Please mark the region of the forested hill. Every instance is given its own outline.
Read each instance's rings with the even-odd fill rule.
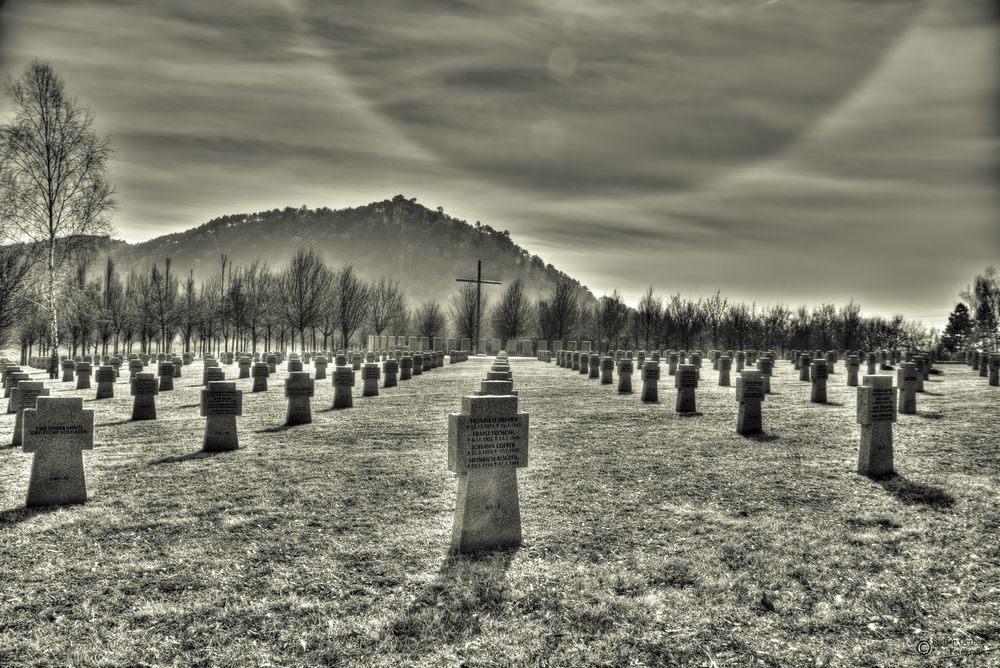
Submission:
[[[508,233],[479,223],[471,225],[399,195],[392,199],[343,210],[295,208],[223,216],[188,231],[162,236],[136,245],[113,241],[110,247],[121,270],[142,269],[171,257],[174,275],[183,276],[193,269],[196,281],[204,280],[219,271],[220,255],[225,253],[235,266],[246,265],[257,259],[281,270],[298,248],[310,248],[322,254],[333,269],[349,264],[368,280],[384,276],[398,279],[411,300],[437,299],[444,302],[456,289],[456,277],[474,277],[477,257],[483,260],[483,277],[508,282],[519,276],[524,278],[529,297],[550,292],[559,279],[580,284],[513,242]],[[580,286],[583,304],[593,299],[584,286]]]

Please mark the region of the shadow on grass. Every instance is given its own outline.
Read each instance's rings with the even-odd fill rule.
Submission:
[[[21,507],[0,511],[0,530],[5,528],[12,527],[29,520],[37,516],[56,512],[60,506],[50,506],[29,508]]]
[[[335,412],[337,411],[348,410],[353,407],[330,407],[319,410],[315,412],[322,413]]]
[[[944,393],[940,392],[930,392],[925,390],[925,391],[918,393],[923,395],[932,396],[944,396]]]
[[[938,419],[942,419],[946,416],[942,413],[936,412],[918,413],[914,414],[918,417],[937,420]]]
[[[689,412],[676,412],[675,410],[675,415],[680,418],[697,417],[703,416],[705,414],[699,411]]]
[[[195,404],[190,404],[174,406],[171,408],[180,409],[199,408],[201,404],[199,403],[193,403]]]
[[[835,407],[840,407],[844,406],[844,402],[839,402],[827,401],[825,402],[820,403],[817,405]]]
[[[742,437],[747,440],[762,442],[771,442],[780,440],[780,436],[773,433],[763,432],[756,432],[758,433],[743,434]]]
[[[133,420],[120,420],[118,421],[101,423],[95,424],[95,427],[109,427],[118,426],[130,423]]]
[[[184,462],[194,460],[210,458],[217,455],[224,454],[228,452],[237,452],[235,451],[197,451],[182,455],[166,457],[149,462],[149,466]]]
[[[519,547],[507,550],[469,555],[447,555],[433,582],[424,588],[399,618],[387,622],[386,633],[403,645],[424,643],[429,634],[433,634],[438,642],[453,642],[470,639],[481,634],[480,620],[501,612],[509,602],[509,587],[506,576]]]
[[[934,508],[942,509],[954,506],[955,498],[943,488],[922,483],[912,481],[902,475],[894,473],[874,480],[890,494],[905,505],[924,505]]]
[[[259,434],[278,433],[283,432],[293,428],[295,426],[300,426],[298,425],[293,425],[283,424],[256,430],[253,432]],[[309,424],[308,422],[303,424]]]

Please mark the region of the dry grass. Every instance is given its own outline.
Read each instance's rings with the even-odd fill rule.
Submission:
[[[674,414],[672,378],[661,380],[661,404],[647,404],[551,364],[513,360],[515,385],[531,418],[530,466],[519,474],[525,544],[520,550],[475,558],[447,558],[456,484],[446,469],[447,413],[458,410],[462,394],[478,388],[486,362],[474,360],[426,373],[374,398],[355,397],[355,408],[333,412],[330,380],[318,383],[313,424],[285,429],[280,373],[267,395],[245,393],[239,452],[199,454],[204,419],[197,417],[200,366],[186,367],[175,391],[158,396],[158,421],[130,423],[126,383],[117,384],[118,398],[99,402],[60,383],[53,396],[83,395],[97,412],[96,449],[85,454],[91,501],[83,506],[37,511],[22,509],[31,456],[9,448],[0,452],[0,558],[5,576],[0,609],[0,665],[352,665],[359,666],[460,665],[929,666],[1000,662],[1000,651],[967,658],[953,654],[1000,645],[1000,450],[996,419],[1000,393],[963,366],[944,366],[918,398],[918,416],[901,416],[895,430],[898,478],[875,482],[855,474],[859,435],[852,388],[846,388],[842,366],[831,378],[828,406],[808,403],[808,386],[782,361],[764,406],[766,435],[750,438],[736,436],[734,390],[715,386],[715,371],[704,369],[697,417]],[[2,416],[0,438],[8,441],[14,416]],[[927,656],[916,651],[920,640],[932,642]]]

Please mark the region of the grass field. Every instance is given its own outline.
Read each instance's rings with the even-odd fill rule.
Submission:
[[[207,455],[199,452],[205,419],[198,417],[201,364],[185,368],[176,390],[158,396],[159,421],[131,423],[127,382],[120,382],[111,401],[55,382],[52,396],[83,396],[96,413],[95,449],[85,453],[90,503],[45,511],[23,509],[31,456],[9,447],[0,451],[0,666],[45,665],[393,666],[430,665],[931,666],[1000,664],[1000,391],[962,365],[943,365],[918,397],[918,415],[901,415],[895,429],[896,477],[876,482],[856,474],[859,428],[842,364],[830,378],[828,405],[810,404],[809,387],[782,361],[764,405],[765,435],[749,438],[736,435],[734,389],[716,387],[716,372],[704,368],[698,416],[675,415],[673,380],[664,373],[658,405],[625,394],[552,364],[514,358],[512,368],[521,409],[530,412],[530,464],[519,473],[524,545],[515,551],[477,557],[447,557],[457,481],[446,469],[447,418],[484,375],[488,361],[474,359],[426,373],[370,399],[355,395],[355,408],[333,412],[331,380],[317,382],[313,424],[285,429],[281,371],[266,394],[251,394],[246,379],[240,451]],[[8,443],[15,417],[0,415],[0,440]]]

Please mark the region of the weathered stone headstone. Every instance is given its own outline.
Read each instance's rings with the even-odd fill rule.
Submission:
[[[520,546],[522,538],[516,468],[525,468],[528,463],[528,414],[517,410],[517,396],[468,396],[463,398],[462,413],[449,415],[448,469],[458,475],[458,491],[451,546],[452,553],[464,553]]]
[[[904,362],[899,367],[897,371],[898,401],[897,412],[907,414],[916,414],[916,393],[919,377],[915,364],[911,362]]]
[[[96,380],[97,384],[96,399],[106,399],[114,397],[115,372],[113,367],[108,366],[99,366],[96,373]]]
[[[847,355],[845,364],[847,376],[847,386],[855,387],[858,386],[858,382],[860,369],[860,359],[855,355]],[[874,375],[872,372],[868,375]]]
[[[718,361],[719,377],[718,385],[727,387],[731,386],[731,372],[732,360],[728,355],[720,356]]]
[[[182,377],[182,372],[183,360],[179,357],[175,356],[170,359],[174,366],[174,375],[173,373],[175,379]]]
[[[633,371],[633,361],[628,358],[624,358],[618,361],[618,379],[619,377],[618,390],[619,393],[632,393],[632,384],[631,379]]]
[[[412,366],[411,370],[412,376],[417,376],[422,375],[423,371],[423,359],[422,355],[415,353],[411,354]]]
[[[800,364],[799,371],[800,369],[799,381],[808,382],[811,380],[811,355],[803,352],[800,356]]]
[[[828,377],[827,368],[828,363],[826,359],[815,359],[811,365],[811,402],[816,403],[826,403],[827,399],[827,381]]]
[[[221,367],[208,367],[203,370],[203,376],[202,385],[208,386],[207,385],[212,382],[225,381],[225,373]]]
[[[238,378],[242,379],[251,378],[251,368],[253,363],[250,357],[244,356],[239,358],[238,364],[239,370]]]
[[[892,376],[865,375],[864,386],[858,388],[857,407],[857,419],[861,427],[861,440],[858,473],[872,477],[881,477],[894,472],[893,451],[893,423],[897,420],[896,405],[896,389],[892,385]]]
[[[760,372],[765,394],[771,393],[770,384],[770,380],[773,369],[773,359],[766,357],[761,357],[756,361],[757,370]]]
[[[327,375],[326,371],[328,363],[326,356],[322,355],[317,355],[313,362],[315,371],[315,380],[322,380],[326,379]]]
[[[92,367],[90,362],[81,362],[76,365],[77,382],[76,389],[91,389],[91,379]]]
[[[159,377],[159,392],[174,390],[173,379],[173,362],[159,362],[157,366]]]
[[[34,454],[26,503],[28,507],[85,503],[87,495],[82,449],[93,449],[94,421],[94,411],[83,407],[83,399],[78,397],[56,398],[39,396],[36,400],[36,407],[23,409],[22,450]]]
[[[12,388],[8,407],[10,412],[15,413],[15,423],[11,443],[12,447],[22,445],[23,421],[24,409],[36,408],[36,400],[40,397],[49,397],[50,389],[44,387],[44,383],[40,381],[32,381],[24,380],[18,382],[17,386]]]
[[[989,369],[988,384],[991,386],[1000,386],[1000,354],[991,354],[989,361]]]
[[[397,387],[397,377],[399,370],[399,362],[392,359],[387,359],[383,364],[383,388]]]
[[[399,380],[403,381],[406,380],[410,380],[412,376],[413,360],[409,355],[405,355],[399,359],[400,371]]]
[[[675,352],[670,352],[668,355],[668,376],[676,376],[677,367],[679,362],[679,353]]]
[[[155,398],[158,393],[158,386],[156,377],[151,373],[140,373],[130,379],[130,394],[134,397],[131,417],[133,421],[156,419],[156,411]]]
[[[292,371],[285,382],[284,394],[288,401],[286,420],[287,426],[312,423],[311,408],[311,399],[314,395],[315,385],[314,380],[307,372],[299,371]]]
[[[675,383],[677,390],[677,397],[675,407],[675,411],[679,413],[692,413],[696,412],[696,393],[695,391],[698,386],[698,375],[697,368],[690,364],[679,364],[675,376]]]
[[[612,357],[603,357],[600,361],[600,380],[601,384],[613,384],[613,376],[615,361]]]
[[[128,366],[130,375],[129,380],[134,379],[137,374],[143,371],[143,365],[140,359],[131,359]]]
[[[18,371],[7,374],[5,379],[6,383],[4,394],[4,398],[10,398],[14,389],[16,388],[19,383],[31,380],[29,372],[20,371],[21,367],[16,367]],[[8,402],[7,413],[12,414],[16,412],[10,402]]]
[[[277,373],[277,368],[278,360],[277,355],[273,354],[268,354],[265,359],[268,369],[269,374]]]
[[[362,368],[362,376],[363,384],[362,397],[379,396],[379,389],[378,384],[380,377],[380,368],[378,363],[365,363]]]
[[[72,360],[64,360],[61,362],[62,374],[62,382],[72,382],[75,377],[76,362]]]
[[[761,371],[745,370],[736,378],[736,399],[738,403],[737,433],[742,435],[760,432],[762,428],[762,417],[761,404],[765,397],[764,383]]]
[[[236,417],[242,415],[242,391],[237,389],[234,381],[211,381],[206,389],[201,390],[201,416],[207,418],[203,446],[203,451],[210,452],[237,450],[239,446]]]
[[[589,361],[590,357],[589,352],[583,352],[581,351],[578,355],[579,362],[577,366],[580,374],[585,376],[589,375]]]
[[[335,368],[333,375],[333,383],[335,390],[333,408],[338,409],[353,407],[353,399],[352,392],[355,380],[355,374],[352,368],[347,366],[339,366]]]
[[[654,361],[644,362],[642,380],[643,380],[642,393],[642,401],[647,402],[658,402],[658,382],[660,375],[660,370],[659,363]]]
[[[255,362],[251,368],[251,375],[253,379],[252,392],[268,392],[268,378],[270,374],[270,365],[265,362]]]

